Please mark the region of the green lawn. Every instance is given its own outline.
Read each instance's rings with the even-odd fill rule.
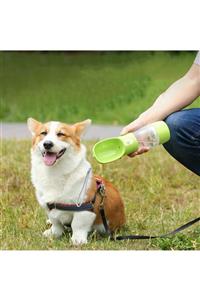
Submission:
[[[164,151],[163,147],[158,147],[145,154],[132,159],[127,157],[114,163],[103,166],[99,165],[91,156],[91,148],[93,143],[87,143],[88,149],[88,158],[92,163],[94,171],[113,182],[118,188],[124,200],[126,209],[127,223],[125,227],[121,230],[120,234],[159,234],[167,232],[200,215],[200,200],[199,177],[193,174],[178,163]],[[123,241],[113,242],[94,233],[90,236],[88,245],[76,248],[70,244],[70,237],[68,233],[59,240],[43,238],[42,233],[46,227],[46,218],[43,209],[39,207],[34,195],[34,191],[30,181],[30,157],[29,153],[30,141],[3,141],[2,146],[3,153],[2,154],[1,166],[2,174],[0,183],[2,192],[1,194],[0,211],[1,249],[71,249],[87,249],[96,250],[111,249],[115,250],[136,249],[161,249],[200,250],[200,226],[196,225],[176,236],[171,238],[148,241]]]
[[[196,52],[97,52],[75,53],[51,52],[47,53],[35,52],[0,52],[0,99],[1,103],[0,120],[11,122],[19,121],[24,123],[29,115],[42,121],[55,119],[71,123],[90,117],[94,123],[126,124],[151,105],[155,98],[173,82],[184,74],[192,64]],[[88,143],[88,156],[96,173],[104,176],[115,184],[121,192],[126,207],[127,225],[120,233],[157,234],[169,231],[196,217],[200,214],[200,201],[199,178],[176,162],[161,147],[153,150],[146,154],[131,160],[126,158],[103,167],[95,162],[91,156],[92,143]],[[43,211],[36,202],[33,189],[30,180],[30,160],[29,153],[30,141],[3,141],[3,154],[1,162],[2,175],[1,180],[1,204],[0,233],[1,249],[75,249],[70,243],[68,234],[59,240],[47,240],[41,236],[45,228],[45,216]],[[91,235],[89,244],[81,249],[200,249],[200,227],[196,225],[184,233],[171,238],[148,241],[134,241],[112,242],[95,234]],[[200,108],[200,98],[192,105]]]
[[[196,52],[95,52],[77,53],[51,52],[47,53],[35,52],[0,52],[0,96],[1,102],[0,119],[4,121],[16,121],[25,122],[27,117],[31,116],[44,121],[52,119],[67,122],[75,122],[87,118],[91,118],[94,123],[125,124],[131,121],[153,103],[154,99],[172,83],[183,75],[191,65],[195,57]],[[193,106],[200,106],[200,99],[198,99]]]

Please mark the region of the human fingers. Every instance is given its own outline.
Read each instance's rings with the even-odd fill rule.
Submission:
[[[136,122],[134,121],[132,122],[126,126],[121,130],[120,135],[123,135],[129,132],[132,132],[138,129],[136,125]]]
[[[150,148],[148,147],[142,147],[140,148],[136,151],[132,153],[131,152],[128,156],[132,158],[133,157],[138,156],[136,155],[140,155],[149,151]]]

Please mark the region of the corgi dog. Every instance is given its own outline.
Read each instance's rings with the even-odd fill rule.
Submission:
[[[47,123],[42,123],[30,117],[27,122],[30,131],[32,135],[31,162],[31,179],[36,192],[36,198],[41,206],[46,212],[52,226],[43,233],[45,237],[60,237],[63,233],[66,225],[70,225],[72,230],[72,235],[71,240],[74,245],[79,245],[87,243],[88,233],[93,230],[97,230],[101,233],[105,231],[99,209],[101,204],[102,198],[97,192],[97,178],[102,182],[105,190],[104,193],[103,205],[107,222],[111,231],[115,231],[125,224],[125,215],[123,202],[117,189],[109,182],[103,178],[94,176],[92,170],[91,165],[86,158],[86,148],[81,142],[81,137],[91,123],[90,119],[71,125],[55,121],[51,121]],[[74,207],[79,207],[91,203],[91,199],[95,200],[93,209],[80,211],[74,210],[61,210],[58,205],[66,205]]]

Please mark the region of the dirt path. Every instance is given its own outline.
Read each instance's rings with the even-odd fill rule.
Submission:
[[[1,123],[0,138],[7,139],[30,139],[31,137],[30,133],[27,128],[27,125],[24,123]],[[100,139],[108,137],[120,135],[119,134],[123,126],[107,125],[91,125],[85,135],[83,139],[86,140],[93,140]]]

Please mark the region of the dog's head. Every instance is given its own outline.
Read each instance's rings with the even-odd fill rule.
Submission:
[[[30,117],[27,121],[28,127],[32,135],[32,147],[33,151],[38,153],[43,159],[44,164],[47,166],[52,166],[60,160],[65,156],[70,153],[75,153],[75,154],[79,152],[81,147],[81,136],[85,131],[87,127],[91,124],[91,120],[88,119],[82,122],[77,123],[72,125],[69,125],[64,123],[52,121],[47,123],[42,123]]]

